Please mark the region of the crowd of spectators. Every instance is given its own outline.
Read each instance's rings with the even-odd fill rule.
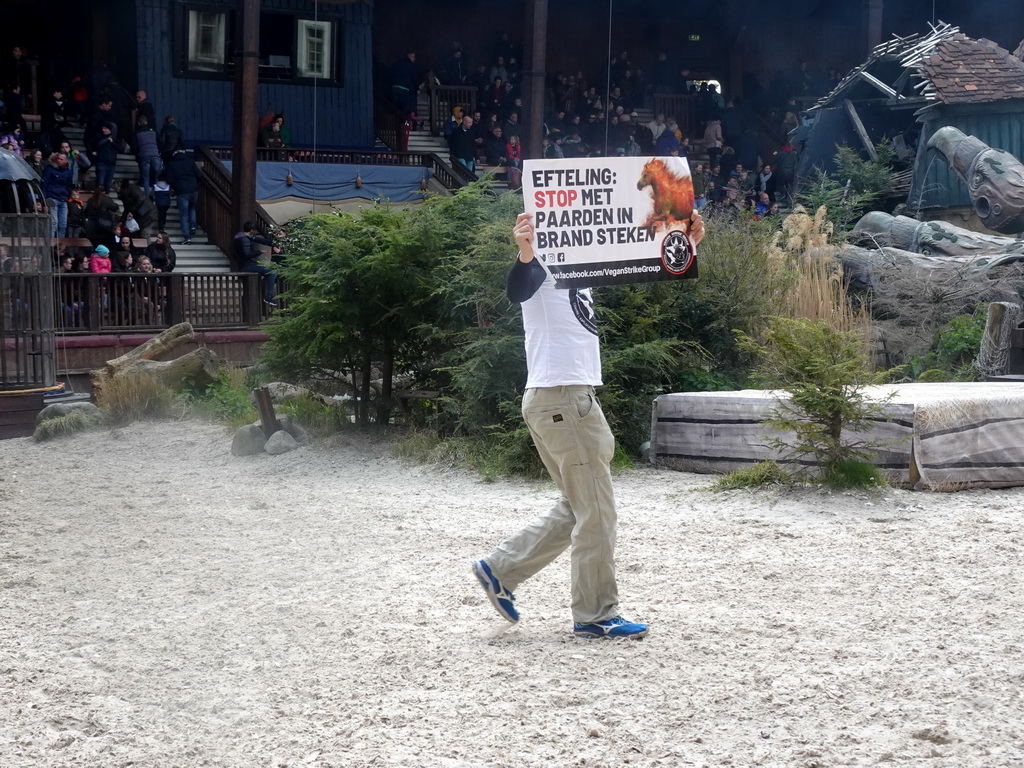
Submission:
[[[804,63],[787,77],[779,73],[766,88],[754,77],[745,78],[746,102],[725,98],[715,82],[697,76],[684,66],[676,66],[666,52],[659,52],[643,68],[625,50],[610,58],[606,73],[557,72],[546,80],[543,152],[544,158],[610,156],[682,156],[701,163],[706,203],[725,208],[745,208],[764,213],[777,203],[790,204],[797,170],[799,145],[787,138],[800,123],[800,101],[826,93],[841,77],[835,69],[816,74]],[[418,68],[416,52],[409,52],[392,67],[392,92],[395,103],[409,118],[416,119],[416,93],[423,87],[433,85],[468,87],[473,95],[466,103],[456,105],[442,129],[454,159],[473,172],[481,166],[503,170],[512,189],[519,186],[525,127],[522,94],[522,49],[504,34],[494,44],[486,61],[473,64],[459,42],[453,42],[435,67],[427,72]],[[682,116],[657,114],[650,120],[641,120],[639,110],[652,110],[656,94],[676,94],[688,96],[688,136],[681,128]]]
[[[166,116],[158,128],[156,108],[142,89],[131,95],[119,83],[107,67],[97,64],[85,76],[72,78],[68,84],[54,83],[38,104],[27,103],[24,93],[30,89],[30,70],[24,48],[16,45],[2,67],[2,92],[0,100],[0,146],[24,158],[40,176],[45,210],[51,217],[51,238],[89,238],[92,247],[102,245],[112,250],[121,234],[149,240],[154,234],[153,225],[163,232],[173,193],[182,212],[182,241],[187,244],[195,230],[195,175],[191,155],[187,155],[184,136],[173,115]],[[138,166],[138,178],[115,180],[118,155],[132,154]],[[26,114],[39,114],[38,126],[26,123]],[[75,146],[73,136],[82,135],[82,147]],[[109,195],[115,192],[120,205]]]

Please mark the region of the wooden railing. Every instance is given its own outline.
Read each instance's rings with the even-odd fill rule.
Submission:
[[[210,241],[228,256],[233,266],[237,266],[234,261],[233,238],[241,226],[232,204],[232,181],[230,173],[221,161],[221,155],[205,147],[195,149],[195,160],[201,187],[197,207],[197,220],[206,232]],[[271,234],[276,225],[264,208],[257,203],[255,207],[255,225],[257,230],[267,236]],[[226,159],[231,159],[229,148]]]
[[[269,318],[275,308],[265,303],[261,276],[253,273],[112,274],[62,274],[54,276],[53,327],[61,334],[96,334],[131,331],[154,331],[187,321],[198,330],[252,328]],[[282,280],[278,278],[278,292],[287,287]],[[284,300],[280,297],[276,300],[280,306]]]
[[[477,91],[475,87],[469,86],[443,86],[433,85],[428,88],[429,102],[429,113],[427,117],[431,133],[436,136],[441,134],[444,123],[451,114],[455,106],[460,106],[471,113],[476,107]]]
[[[654,94],[654,113],[666,115],[666,121],[673,118],[685,137],[697,140],[703,137],[695,135],[698,128],[697,113],[697,96],[693,94],[679,94],[658,93]]]
[[[391,149],[403,151],[407,149],[405,137],[405,119],[401,114],[400,110],[389,101],[376,95],[374,101],[374,128],[376,137]]]

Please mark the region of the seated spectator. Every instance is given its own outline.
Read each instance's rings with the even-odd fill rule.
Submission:
[[[160,324],[163,310],[163,287],[160,279],[154,276],[133,280],[131,288],[131,299],[133,306],[133,319],[137,324],[146,325],[155,325]],[[146,255],[139,257],[137,272],[141,275],[155,275],[156,271],[151,261]]]
[[[167,233],[159,230],[153,242],[148,245],[146,251],[146,256],[150,261],[155,272],[167,274],[173,272],[176,265],[176,254],[170,243],[170,239]]]
[[[506,141],[502,134],[502,129],[499,127],[494,127],[491,133],[485,141],[484,149],[485,155],[485,160],[488,165],[507,166],[508,162],[508,158],[506,148]]]
[[[668,156],[672,154],[673,150],[679,151],[681,144],[676,134],[677,126],[675,122],[670,122],[655,143],[655,150],[657,155],[662,156]]]
[[[74,273],[79,274],[91,273],[91,259],[89,254],[84,254],[75,259],[74,264],[71,271]]]
[[[25,150],[26,144],[25,138],[22,129],[19,125],[7,125],[0,136],[0,146],[3,146],[18,156],[22,156]]]
[[[588,152],[588,148],[581,137],[578,126],[571,126],[567,136],[562,139],[560,151],[564,157],[585,157]]]
[[[553,140],[551,136],[549,135],[543,138],[542,142],[543,146],[542,155],[543,159],[554,159],[563,158],[565,155],[558,141]]]
[[[110,253],[111,265],[111,271],[117,273],[124,273],[136,271],[135,259],[137,255],[137,251],[133,245],[130,236],[124,235],[119,238],[117,245]]]
[[[109,248],[101,244],[97,246],[88,259],[90,272],[96,274],[106,274],[111,272],[112,267]]]
[[[755,188],[758,192],[766,192],[772,200],[775,194],[776,181],[771,164],[765,164],[757,177]]]
[[[494,81],[500,79],[503,83],[509,79],[509,74],[505,65],[505,61],[504,57],[499,55],[496,58],[495,64],[491,67],[489,75],[491,80]]]
[[[759,193],[753,209],[755,214],[758,219],[762,218],[768,215],[771,207],[771,202],[767,193],[762,192]]]
[[[520,136],[523,127],[519,121],[519,115],[515,112],[511,112],[502,127],[503,133],[506,138],[506,140],[512,136]]]
[[[522,148],[517,134],[513,134],[508,139],[506,146],[508,187],[513,190],[521,188]]]

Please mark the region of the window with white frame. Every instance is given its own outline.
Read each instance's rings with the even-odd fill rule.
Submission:
[[[299,20],[297,27],[297,72],[300,77],[329,78],[331,69],[331,34],[332,26],[330,22],[307,20]]]
[[[188,21],[188,68],[193,70],[220,71],[224,69],[226,61],[226,38],[227,12],[200,10],[190,10]]]

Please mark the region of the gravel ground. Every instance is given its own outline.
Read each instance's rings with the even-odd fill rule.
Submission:
[[[894,490],[873,494],[789,490],[709,492],[710,477],[644,468],[618,474],[620,591],[625,614],[653,625],[643,640],[591,641],[571,637],[566,556],[521,587],[517,596],[523,620],[513,627],[497,616],[469,572],[469,563],[556,499],[553,485],[515,481],[488,483],[471,474],[398,463],[381,446],[358,438],[340,438],[281,456],[231,457],[223,428],[198,422],[148,422],[40,445],[26,438],[0,442],[0,766],[56,766],[832,766],[837,765],[1024,766],[1023,489],[933,494]]]

